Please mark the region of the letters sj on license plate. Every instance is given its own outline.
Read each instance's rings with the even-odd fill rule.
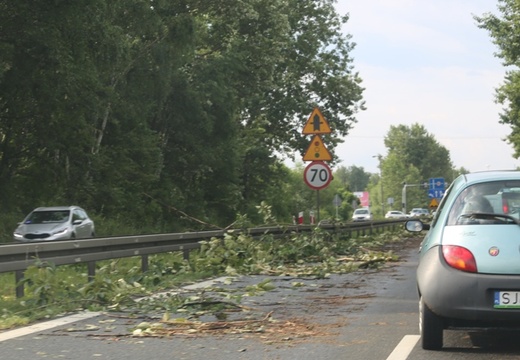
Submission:
[[[494,308],[513,308],[520,309],[520,291],[495,291],[494,298]]]

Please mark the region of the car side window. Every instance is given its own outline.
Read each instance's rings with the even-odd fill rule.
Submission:
[[[445,192],[436,210],[435,216],[433,218],[431,225],[431,227],[434,227],[436,224],[440,214],[443,212],[446,202],[446,200],[449,196],[452,190],[452,189],[451,185]]]
[[[466,203],[465,201],[468,191],[468,189],[464,189],[460,195],[456,198],[451,209],[448,219],[448,221],[447,225],[456,225],[458,224],[458,220],[463,211],[464,208]]]
[[[73,222],[77,220],[82,220],[86,219],[82,216],[82,213],[78,210],[74,210],[73,214],[73,218],[72,220]]]

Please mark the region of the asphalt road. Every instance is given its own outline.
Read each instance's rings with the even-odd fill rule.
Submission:
[[[207,299],[242,294],[241,307],[219,319],[206,315],[184,321],[171,319],[146,336],[135,336],[135,330],[141,322],[158,322],[163,314],[152,310],[146,314],[132,314],[127,312],[94,314],[86,313],[11,331],[0,333],[0,359],[123,359],[130,360],[153,359],[300,359],[380,359],[384,360],[429,359],[520,359],[520,344],[517,340],[519,334],[483,334],[460,331],[445,331],[445,348],[439,352],[425,351],[420,348],[418,332],[418,299],[414,280],[418,257],[418,241],[396,249],[401,255],[399,262],[388,263],[380,270],[365,270],[343,275],[334,275],[326,279],[303,279],[290,276],[277,277],[255,276],[241,277],[230,283],[221,282],[203,283],[187,288],[185,292],[200,295],[200,289],[211,284],[204,295]],[[271,290],[260,294],[245,295],[244,291],[267,279],[275,287]]]

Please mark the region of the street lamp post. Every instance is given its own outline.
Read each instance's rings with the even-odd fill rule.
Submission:
[[[406,208],[407,206],[407,197],[406,195],[407,187],[420,187],[427,188],[428,183],[424,182],[425,183],[412,184],[408,184],[405,182],[403,182],[402,197],[402,212],[406,214],[407,210]]]
[[[382,169],[382,165],[381,160],[382,162],[382,155],[380,154],[378,154],[371,157],[376,158],[377,158],[379,162],[380,178],[380,182],[381,190],[380,188],[381,196],[381,207],[382,215],[384,218],[385,214],[385,204],[384,197],[383,184]]]

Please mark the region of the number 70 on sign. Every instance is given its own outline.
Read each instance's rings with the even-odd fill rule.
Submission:
[[[321,161],[314,161],[309,164],[305,169],[304,174],[304,181],[311,189],[318,190],[325,188],[328,186],[332,179],[332,174],[331,170],[328,165]]]

